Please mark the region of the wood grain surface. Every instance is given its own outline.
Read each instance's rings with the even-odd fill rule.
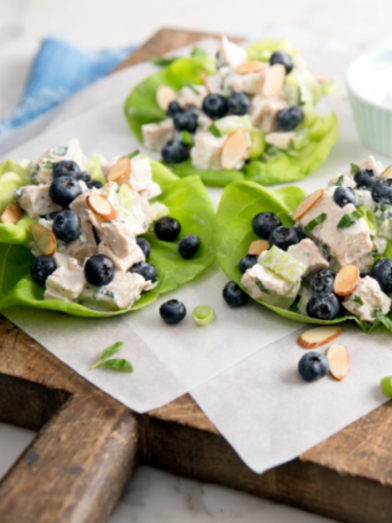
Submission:
[[[0,316],[0,420],[39,431],[37,437],[0,483],[0,523],[102,523],[108,519],[135,467],[141,462],[204,481],[217,483],[292,505],[349,523],[390,523],[392,518],[392,403],[385,405],[304,454],[299,458],[259,476],[249,470],[202,412],[188,394],[169,405],[139,417],[80,377],[19,329]],[[123,68],[215,35],[163,28],[124,63]]]

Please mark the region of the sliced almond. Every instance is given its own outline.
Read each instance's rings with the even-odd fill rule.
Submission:
[[[162,110],[166,112],[167,111],[169,106],[173,101],[177,101],[178,97],[177,93],[171,87],[167,86],[161,86],[157,91],[156,95],[156,99],[157,103]]]
[[[275,96],[281,92],[283,88],[284,83],[286,74],[286,68],[281,64],[275,64],[267,69],[264,82],[262,94],[266,97],[271,97]]]
[[[126,177],[130,175],[131,171],[131,162],[129,158],[124,157],[119,159],[111,169],[106,180],[110,181],[117,182]]]
[[[318,204],[319,204],[324,197],[327,193],[324,189],[320,189],[313,193],[303,200],[296,210],[293,215],[293,219],[297,221],[301,219],[312,209]]]
[[[339,337],[342,333],[342,329],[337,326],[324,326],[310,329],[303,332],[298,339],[298,343],[301,347],[306,348],[316,348],[324,345],[331,342]]]
[[[30,225],[30,231],[32,235],[34,241],[39,251],[44,255],[51,256],[56,252],[57,244],[56,238],[50,230],[43,226],[39,224],[35,223]]]
[[[104,197],[100,195],[96,194],[91,194],[93,195],[88,196],[86,201],[88,206],[93,213],[106,220],[114,220],[117,216],[117,212],[109,201]]]
[[[203,84],[207,91],[207,93],[210,93],[210,90],[208,82],[208,77],[205,71],[201,70],[200,72],[200,76]]]
[[[260,72],[266,68],[268,66],[264,63],[255,61],[251,61],[249,62],[245,62],[237,66],[235,69],[236,72],[241,75],[247,74],[256,73]]]
[[[344,345],[340,344],[333,344],[328,350],[326,354],[328,358],[330,367],[329,371],[331,376],[338,381],[341,381],[347,377],[349,371],[350,365],[350,358],[348,350]]]
[[[380,178],[392,178],[392,165],[390,165],[380,176]]]
[[[222,165],[225,170],[231,170],[235,169],[240,162],[246,158],[247,152],[249,147],[249,143],[246,134],[243,130],[237,130],[228,136],[228,137],[222,148],[221,155],[221,161]]]
[[[360,276],[360,271],[357,265],[353,264],[349,264],[341,268],[337,274],[334,281],[334,292],[339,296],[345,297],[349,296],[353,293],[359,282]]]
[[[253,242],[252,242],[248,250],[248,254],[251,255],[259,255],[263,252],[269,249],[269,242],[266,240],[257,240]]]
[[[6,208],[4,210],[1,216],[1,221],[4,223],[8,223],[15,224],[21,219],[23,215],[23,211],[21,208],[18,204],[13,202],[13,203],[8,204]]]

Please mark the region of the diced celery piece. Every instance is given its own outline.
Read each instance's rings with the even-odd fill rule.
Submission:
[[[293,146],[296,150],[300,150],[307,146],[309,144],[310,140],[310,134],[309,129],[305,128],[302,128],[295,132],[295,135],[293,141]]]
[[[263,153],[265,149],[266,145],[265,138],[265,134],[262,130],[254,129],[250,131],[251,142],[251,146],[249,156],[252,159],[256,159],[260,157]]]
[[[218,130],[224,135],[230,134],[235,131],[240,129],[247,132],[251,132],[253,130],[253,126],[249,115],[238,116],[232,115],[234,116],[227,116],[216,121],[215,120],[215,125]]]
[[[289,105],[291,106],[295,106],[299,105],[300,101],[300,90],[298,86],[296,85],[290,84],[286,84],[283,89],[283,93],[284,97]]]
[[[288,281],[293,283],[299,281],[307,270],[306,266],[288,253],[280,249],[274,245],[272,248],[265,252],[259,262],[264,266],[282,277]]]

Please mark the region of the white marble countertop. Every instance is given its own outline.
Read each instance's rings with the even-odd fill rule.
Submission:
[[[332,37],[365,50],[392,42],[390,27],[392,4],[389,0],[299,0],[277,0],[273,2],[266,0],[227,0],[223,3],[217,0],[199,0],[193,4],[179,0],[147,0],[135,3],[124,0],[111,0],[109,9],[107,2],[90,0],[68,0],[64,2],[54,2],[50,0],[0,0],[0,112],[16,103],[21,93],[32,59],[38,48],[40,39],[47,35],[61,36],[87,48],[97,49],[106,46],[122,46],[140,42],[161,26],[184,27],[255,37],[262,35],[263,27],[274,24],[295,24],[305,29]],[[164,523],[196,521],[200,523],[228,523],[236,521],[247,523],[320,523],[328,520],[277,504],[223,488],[183,479],[143,466],[128,486],[120,503],[111,519],[111,523],[149,522]],[[0,476],[4,474],[34,436],[29,431],[0,424]]]

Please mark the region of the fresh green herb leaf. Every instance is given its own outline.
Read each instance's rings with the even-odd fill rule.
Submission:
[[[358,173],[361,169],[360,168],[357,164],[351,163],[350,166],[351,170],[351,174],[354,175]]]
[[[90,370],[97,368],[103,365],[104,362],[109,358],[120,350],[123,346],[123,342],[116,342],[115,344],[109,347],[103,351],[98,362],[92,366]]]
[[[327,214],[325,213],[323,213],[321,214],[310,222],[304,227],[305,232],[308,234],[316,227],[323,223],[327,218]]]
[[[124,372],[133,372],[134,370],[133,365],[128,360],[124,359],[110,359],[105,361],[102,365],[106,368],[113,370]]]
[[[135,150],[131,153],[126,156],[127,158],[131,159],[139,155],[140,154],[140,150],[137,149]]]
[[[218,138],[223,136],[221,132],[218,128],[214,122],[209,128],[209,130],[215,137],[219,137]]]
[[[257,277],[255,281],[255,282],[260,291],[268,295],[274,294],[273,291],[272,291],[264,286],[264,285]]]
[[[349,227],[354,224],[361,218],[361,214],[356,211],[352,212],[354,213],[344,215],[341,219],[337,226],[338,229],[344,229]]]
[[[154,57],[149,60],[155,65],[161,67],[165,67],[173,64],[173,63],[179,59],[179,57]]]
[[[379,308],[375,308],[373,312],[374,318],[379,319],[381,319],[384,315],[381,309]]]
[[[362,307],[364,305],[364,301],[361,296],[356,295],[352,295],[350,299],[350,301],[353,301],[358,307]]]
[[[337,186],[343,186],[345,178],[345,176],[343,173],[338,179],[336,183]]]
[[[370,233],[372,236],[376,236],[378,232],[378,221],[373,211],[369,208],[365,206],[361,206],[357,208],[357,211],[361,217],[363,217],[366,221],[369,227]]]
[[[195,46],[192,51],[191,54],[191,56],[195,57],[202,56],[208,56],[207,52],[202,48],[198,46]]]
[[[182,142],[184,145],[193,146],[194,144],[194,139],[192,134],[188,131],[185,130],[181,132]]]

